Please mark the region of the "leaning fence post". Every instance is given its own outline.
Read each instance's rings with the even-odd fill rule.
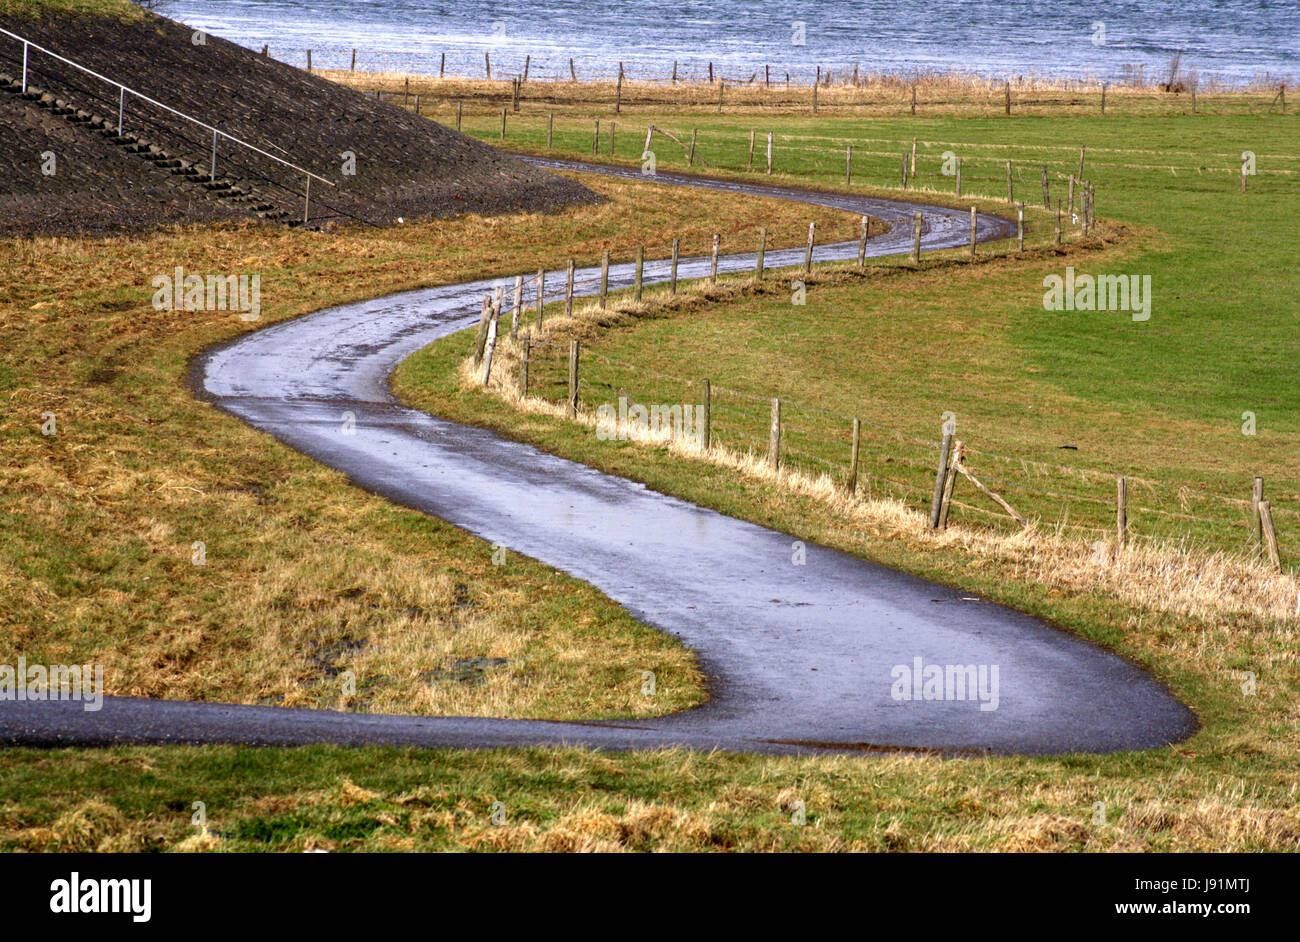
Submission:
[[[781,432],[781,400],[774,397],[771,401],[771,414],[769,436],[768,467],[775,473],[779,468],[779,455]]]
[[[1281,571],[1281,566],[1277,538],[1269,501],[1260,501],[1259,510],[1269,561],[1275,570]]]
[[[606,305],[608,290],[609,258],[609,251],[605,250],[602,255],[599,304],[600,309],[605,309]]]
[[[717,280],[718,267],[720,244],[720,233],[714,233],[712,238],[711,251],[710,283],[715,284]]]
[[[804,265],[804,269],[805,273],[810,273],[811,271],[815,234],[815,221],[809,224],[808,235]]]
[[[933,492],[929,523],[931,529],[937,529],[939,525],[941,509],[948,468],[948,463],[955,429],[951,423],[945,422],[943,431],[938,468]]]
[[[1116,519],[1118,546],[1122,549],[1127,545],[1127,478],[1120,475],[1117,479],[1117,512]]]
[[[644,246],[638,246],[636,258],[634,280],[634,300],[639,301],[642,299],[643,278],[644,256]]]
[[[964,451],[964,443],[958,439],[954,444],[949,468],[946,475],[939,520],[938,529],[946,529],[947,521],[950,511],[959,467],[963,459]]]
[[[672,243],[671,256],[670,289],[670,294],[675,295],[677,291],[678,268],[679,258],[680,238],[674,238]]]
[[[757,280],[762,280],[764,275],[764,262],[766,239],[766,227],[760,227],[760,235],[759,244],[756,257],[756,263],[755,276]]]
[[[708,452],[711,448],[711,382],[707,378],[702,381],[701,432],[700,438],[702,450]]]
[[[568,259],[565,299],[565,316],[571,316],[573,309],[574,277],[575,277],[575,259]]]
[[[852,439],[850,464],[847,488],[850,494],[856,493],[859,470],[860,438],[861,425],[860,419],[855,417],[852,422]]]
[[[693,166],[695,155],[697,134],[698,130],[693,128],[688,156],[688,167]]]
[[[576,339],[571,341],[569,355],[569,383],[568,414],[571,419],[576,418],[578,405],[579,350],[580,342]]]
[[[480,319],[476,336],[473,363],[476,367],[481,364],[486,340],[491,307],[491,294],[484,294]]]

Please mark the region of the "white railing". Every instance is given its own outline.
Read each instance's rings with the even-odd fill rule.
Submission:
[[[122,135],[126,98],[127,94],[168,112],[212,133],[213,137],[211,172],[211,180],[215,182],[218,142],[223,138],[304,175],[306,182],[303,222],[307,221],[309,211],[310,183],[314,179],[334,188],[336,184],[297,165],[267,152],[256,146],[141,93],[33,42],[22,36],[0,28],[0,33],[23,43],[22,93],[26,93],[28,87],[29,53],[33,49],[70,66],[117,89],[119,93],[118,135]]]

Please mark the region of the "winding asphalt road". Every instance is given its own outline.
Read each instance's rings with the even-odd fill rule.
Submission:
[[[670,633],[697,652],[710,681],[710,700],[700,708],[653,720],[572,723],[453,717],[412,717],[107,697],[100,712],[86,712],[79,703],[0,703],[0,742],[37,745],[138,743],[367,744],[468,747],[568,744],[618,750],[664,747],[770,752],[920,749],[959,753],[1049,753],[1154,748],[1186,737],[1196,726],[1193,715],[1148,674],[1108,652],[1005,607],[829,549],[807,544],[805,564],[795,566],[792,537],[697,506],[483,431],[402,407],[388,389],[388,374],[409,353],[477,321],[483,295],[500,281],[485,280],[399,294],[329,309],[256,331],[201,356],[194,364],[195,391],[219,408],[349,476],[356,485],[445,520],[592,583],[644,622]],[[893,231],[868,243],[872,256],[910,251],[912,214],[923,211],[927,251],[966,244],[969,213],[909,203],[664,174],[660,182],[790,199],[876,216],[894,224]],[[921,683],[899,675],[919,665],[982,667],[986,686],[965,691],[963,699],[927,699]],[[1005,220],[981,215],[977,235],[986,242],[1014,234]],[[543,167],[637,176],[635,171],[554,160],[533,160]],[[817,260],[854,258],[857,243],[819,246]],[[774,268],[800,263],[803,249],[768,252],[765,263]],[[598,269],[577,272],[576,293],[597,293]],[[706,276],[708,258],[682,259],[681,278]],[[721,271],[753,269],[752,254],[721,258]],[[611,287],[631,285],[632,265],[611,266]],[[646,282],[667,279],[667,262],[647,262]],[[563,271],[547,273],[553,295],[563,290]],[[344,412],[355,416],[355,434],[343,435]]]

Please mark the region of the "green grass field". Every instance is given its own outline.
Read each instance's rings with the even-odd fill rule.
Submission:
[[[1245,508],[1252,476],[1265,475],[1288,566],[1300,551],[1300,476],[1290,466],[1300,427],[1286,362],[1297,350],[1292,220],[1300,146],[1292,114],[1150,118],[761,119],[778,131],[778,181],[842,185],[844,143],[854,140],[858,186],[895,186],[900,153],[918,139],[918,187],[950,193],[938,161],[949,149],[964,158],[964,190],[995,199],[1005,194],[1005,159],[1014,160],[1020,197],[1039,200],[1038,167],[1048,165],[1054,197],[1087,143],[1086,171],[1111,234],[1084,245],[1073,229],[1060,256],[1035,215],[1029,253],[968,265],[959,251],[928,259],[922,273],[892,260],[813,283],[802,307],[783,288],[621,321],[589,338],[588,407],[624,386],[641,402],[681,401],[706,373],[720,392],[717,434],[740,449],[763,436],[766,396],[789,399],[791,460],[843,473],[849,415],[874,424],[864,446],[863,487],[919,508],[930,452],[909,438],[935,440],[942,412],[954,411],[974,469],[1004,482],[1011,502],[1043,523],[1099,529],[1062,535],[1085,546],[1110,524],[1115,473],[1139,479],[1130,513],[1138,544],[1190,537],[1196,548],[1254,552]],[[936,539],[900,521],[851,522],[822,500],[660,449],[599,442],[588,427],[529,412],[459,381],[468,338],[460,334],[411,358],[397,378],[403,396],[442,415],[484,425],[711,506],[1007,601],[1144,663],[1196,710],[1204,728],[1176,748],[1098,757],[948,759],[920,756],[790,759],[670,753],[608,756],[573,750],[453,751],[221,748],[6,751],[0,755],[0,849],[171,850],[428,849],[1297,850],[1300,840],[1294,767],[1300,748],[1295,619],[1261,615],[1236,595],[1209,612],[1175,608],[1154,570],[1147,591],[1120,595],[1094,571],[1061,569],[1062,554],[1029,561],[979,534],[1010,532],[971,489],[960,486],[951,534]],[[1126,314],[1044,312],[1042,279],[1069,264],[1081,271],[1152,275],[1152,319],[1136,323]],[[325,489],[332,501],[355,500],[343,483],[272,445],[264,475],[273,485],[289,550],[339,521],[308,514],[309,490]],[[647,119],[678,134],[699,127],[699,153],[714,169],[744,173],[750,118],[642,114],[620,123],[619,158],[637,160]],[[323,284],[325,247],[293,243],[266,258],[318,286],[314,305],[359,292],[366,263],[358,259],[346,287]],[[367,501],[365,522],[387,554],[398,554],[418,525]],[[556,124],[556,151],[589,157],[591,130],[584,117],[568,116]],[[545,117],[534,113],[512,121],[508,146],[534,151],[544,146]],[[552,220],[532,234],[528,252],[553,251],[552,267],[574,252],[555,242]],[[173,342],[153,366],[160,379],[184,348],[216,335],[212,326]],[[497,126],[487,107],[466,115],[465,129],[493,141]],[[484,264],[467,258],[444,261],[439,280],[467,278]],[[114,411],[111,442],[147,441]],[[1240,193],[1240,153],[1256,152],[1259,172]],[[15,332],[35,298],[10,295]],[[516,588],[524,597],[550,575],[525,570]],[[667,148],[657,152],[660,169],[682,169],[685,157]],[[209,834],[191,824],[192,801],[206,802]],[[443,535],[438,558],[474,552]],[[408,247],[370,247],[386,265]],[[221,432],[232,447],[252,437],[243,428]],[[1242,435],[1243,411],[1256,413],[1256,435]],[[794,802],[806,802],[808,824],[792,823]],[[489,820],[496,801],[507,811],[504,826]],[[10,389],[29,375],[11,361]],[[1259,682],[1251,695],[1241,688],[1247,671]],[[168,402],[191,422],[199,413]],[[106,314],[86,304],[90,323]]]

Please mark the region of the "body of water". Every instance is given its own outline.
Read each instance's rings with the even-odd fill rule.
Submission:
[[[526,0],[471,2],[424,0],[174,0],[162,13],[252,48],[270,45],[272,56],[302,65],[310,48],[316,68],[350,67],[352,48],[358,49],[358,68],[437,73],[445,60],[448,74],[483,76],[485,51],[491,56],[494,76],[519,74],[530,55],[530,78],[568,78],[571,57],[579,78],[612,75],[622,61],[630,77],[667,79],[676,60],[681,77],[704,77],[711,62],[719,76],[744,82],[770,65],[774,81],[808,82],[819,66],[841,76],[858,67],[865,73],[963,72],[998,78],[1041,76],[1124,82],[1136,73],[1163,81],[1174,53],[1183,51],[1182,68],[1198,72],[1202,83],[1288,82],[1300,72],[1300,3],[1295,0],[1002,0],[824,0],[817,2],[718,0],[705,3],[652,0]]]

